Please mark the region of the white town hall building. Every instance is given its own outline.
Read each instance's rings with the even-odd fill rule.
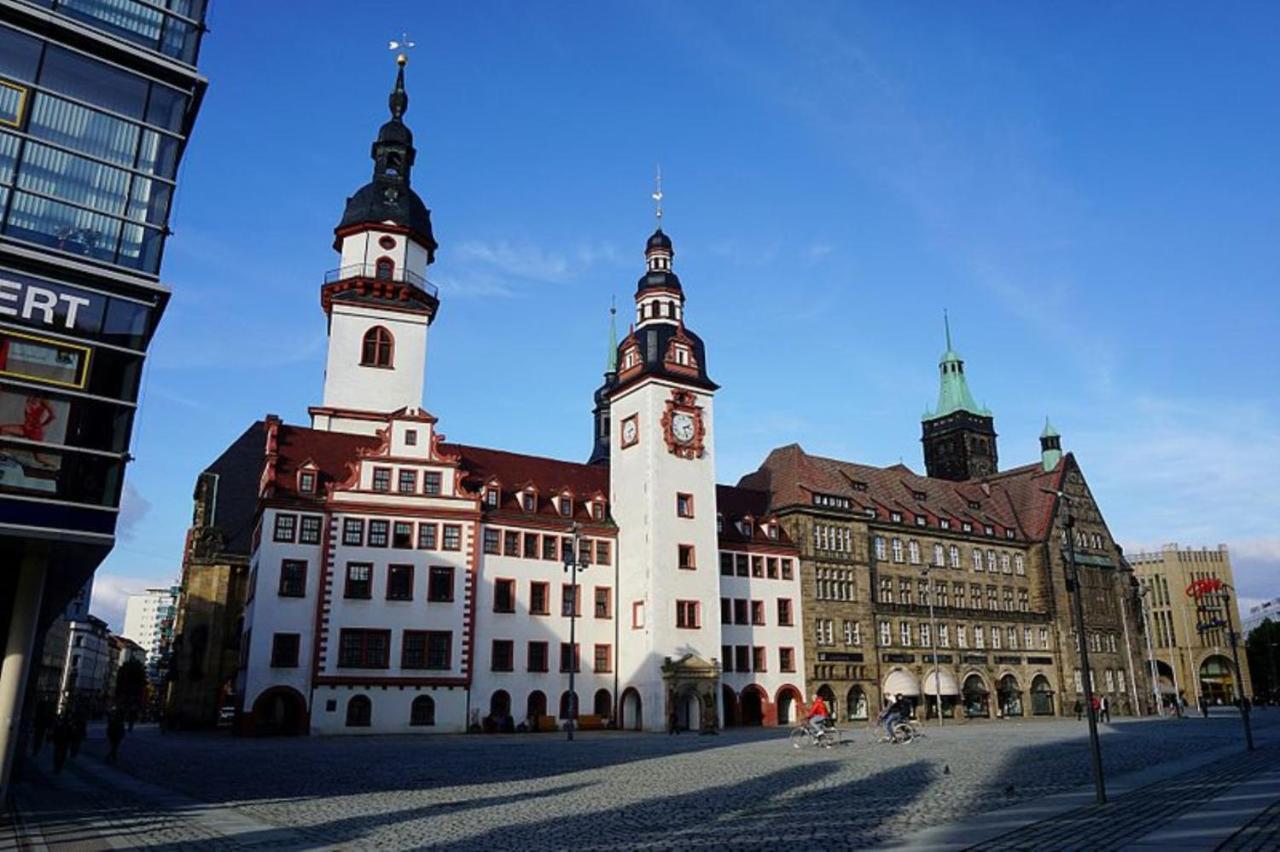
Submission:
[[[311,408],[310,428],[268,419],[237,694],[243,732],[456,732],[469,729],[551,728],[576,714],[579,726],[710,729],[728,723],[784,723],[794,719],[803,696],[805,663],[797,550],[767,513],[768,493],[715,485],[713,393],[703,342],[685,326],[685,295],[672,266],[673,244],[660,228],[648,240],[632,332],[617,345],[596,399],[595,448],[588,464],[445,442],[434,416],[422,409],[428,335],[440,302],[425,275],[437,249],[428,209],[409,184],[416,150],[402,117],[408,106],[402,57],[387,121],[373,144],[374,178],[349,199],[333,245],[342,259],[320,290],[330,332],[322,404]]]

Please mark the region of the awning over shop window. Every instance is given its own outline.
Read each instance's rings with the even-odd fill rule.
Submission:
[[[959,694],[959,687],[954,674],[947,670],[941,670],[935,678],[935,671],[929,670],[922,679],[922,685],[925,695],[937,695],[940,691],[941,696],[955,696]]]
[[[920,687],[915,677],[909,672],[899,670],[890,673],[884,683],[884,693],[886,697],[898,694],[909,696],[920,696]]]

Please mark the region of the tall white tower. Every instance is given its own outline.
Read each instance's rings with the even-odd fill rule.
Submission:
[[[619,530],[619,607],[622,620],[618,660],[621,685],[620,709],[624,726],[659,730],[672,719],[694,730],[717,725],[720,641],[713,404],[714,383],[707,377],[704,343],[684,326],[684,293],[672,266],[672,242],[659,227],[645,246],[647,270],[636,291],[636,325],[618,347],[617,379],[610,396],[611,505]]]
[[[410,179],[416,153],[411,132],[401,119],[409,104],[404,85],[405,57],[401,54],[395,87],[388,100],[392,118],[381,127],[370,154],[374,162],[373,179],[347,200],[343,218],[335,230],[334,248],[342,254],[339,268],[327,274],[320,297],[329,321],[329,338],[322,406],[310,408],[313,428],[371,434],[385,425],[385,414],[404,408],[419,409],[423,399],[428,329],[438,310],[438,293],[425,274],[437,248],[427,207],[411,187]]]

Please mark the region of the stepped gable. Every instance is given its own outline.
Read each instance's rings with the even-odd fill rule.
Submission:
[[[958,482],[921,476],[902,464],[882,468],[807,454],[797,443],[772,450],[759,470],[741,478],[741,487],[769,490],[774,510],[790,505],[812,505],[815,493],[847,498],[855,511],[873,510],[879,520],[889,520],[891,512],[900,512],[906,524],[913,524],[916,514],[926,517],[931,528],[943,517],[957,523],[968,521],[978,529],[991,525],[996,536],[1006,537],[1006,530],[1012,530],[1015,537],[1024,540],[1043,540],[1051,524],[1055,498],[1051,492],[1057,490],[1068,462],[1064,460],[1047,473],[1038,462],[981,479]]]

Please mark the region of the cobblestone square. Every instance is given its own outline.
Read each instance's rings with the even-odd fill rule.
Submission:
[[[970,817],[1090,783],[1086,724],[1070,719],[927,728],[927,738],[904,747],[875,743],[869,729],[852,730],[845,745],[833,750],[792,749],[781,729],[731,730],[716,736],[587,733],[570,743],[557,735],[239,739],[223,734],[167,734],[140,727],[124,742],[118,768],[141,780],[286,831],[247,832],[226,840],[183,821],[183,808],[133,800],[98,771],[105,744],[97,730],[78,759],[54,779],[45,752],[21,795],[30,821],[40,824],[74,815],[109,820],[170,849],[187,842],[230,848],[328,846],[402,849],[439,845],[462,849],[565,848],[764,848],[784,843],[802,848],[860,848],[897,841],[915,830]],[[1124,722],[1102,727],[1104,762],[1108,778],[1197,755],[1222,757],[1242,742],[1239,718],[1225,713],[1206,719]],[[1261,759],[1275,762],[1280,712],[1254,714]]]

